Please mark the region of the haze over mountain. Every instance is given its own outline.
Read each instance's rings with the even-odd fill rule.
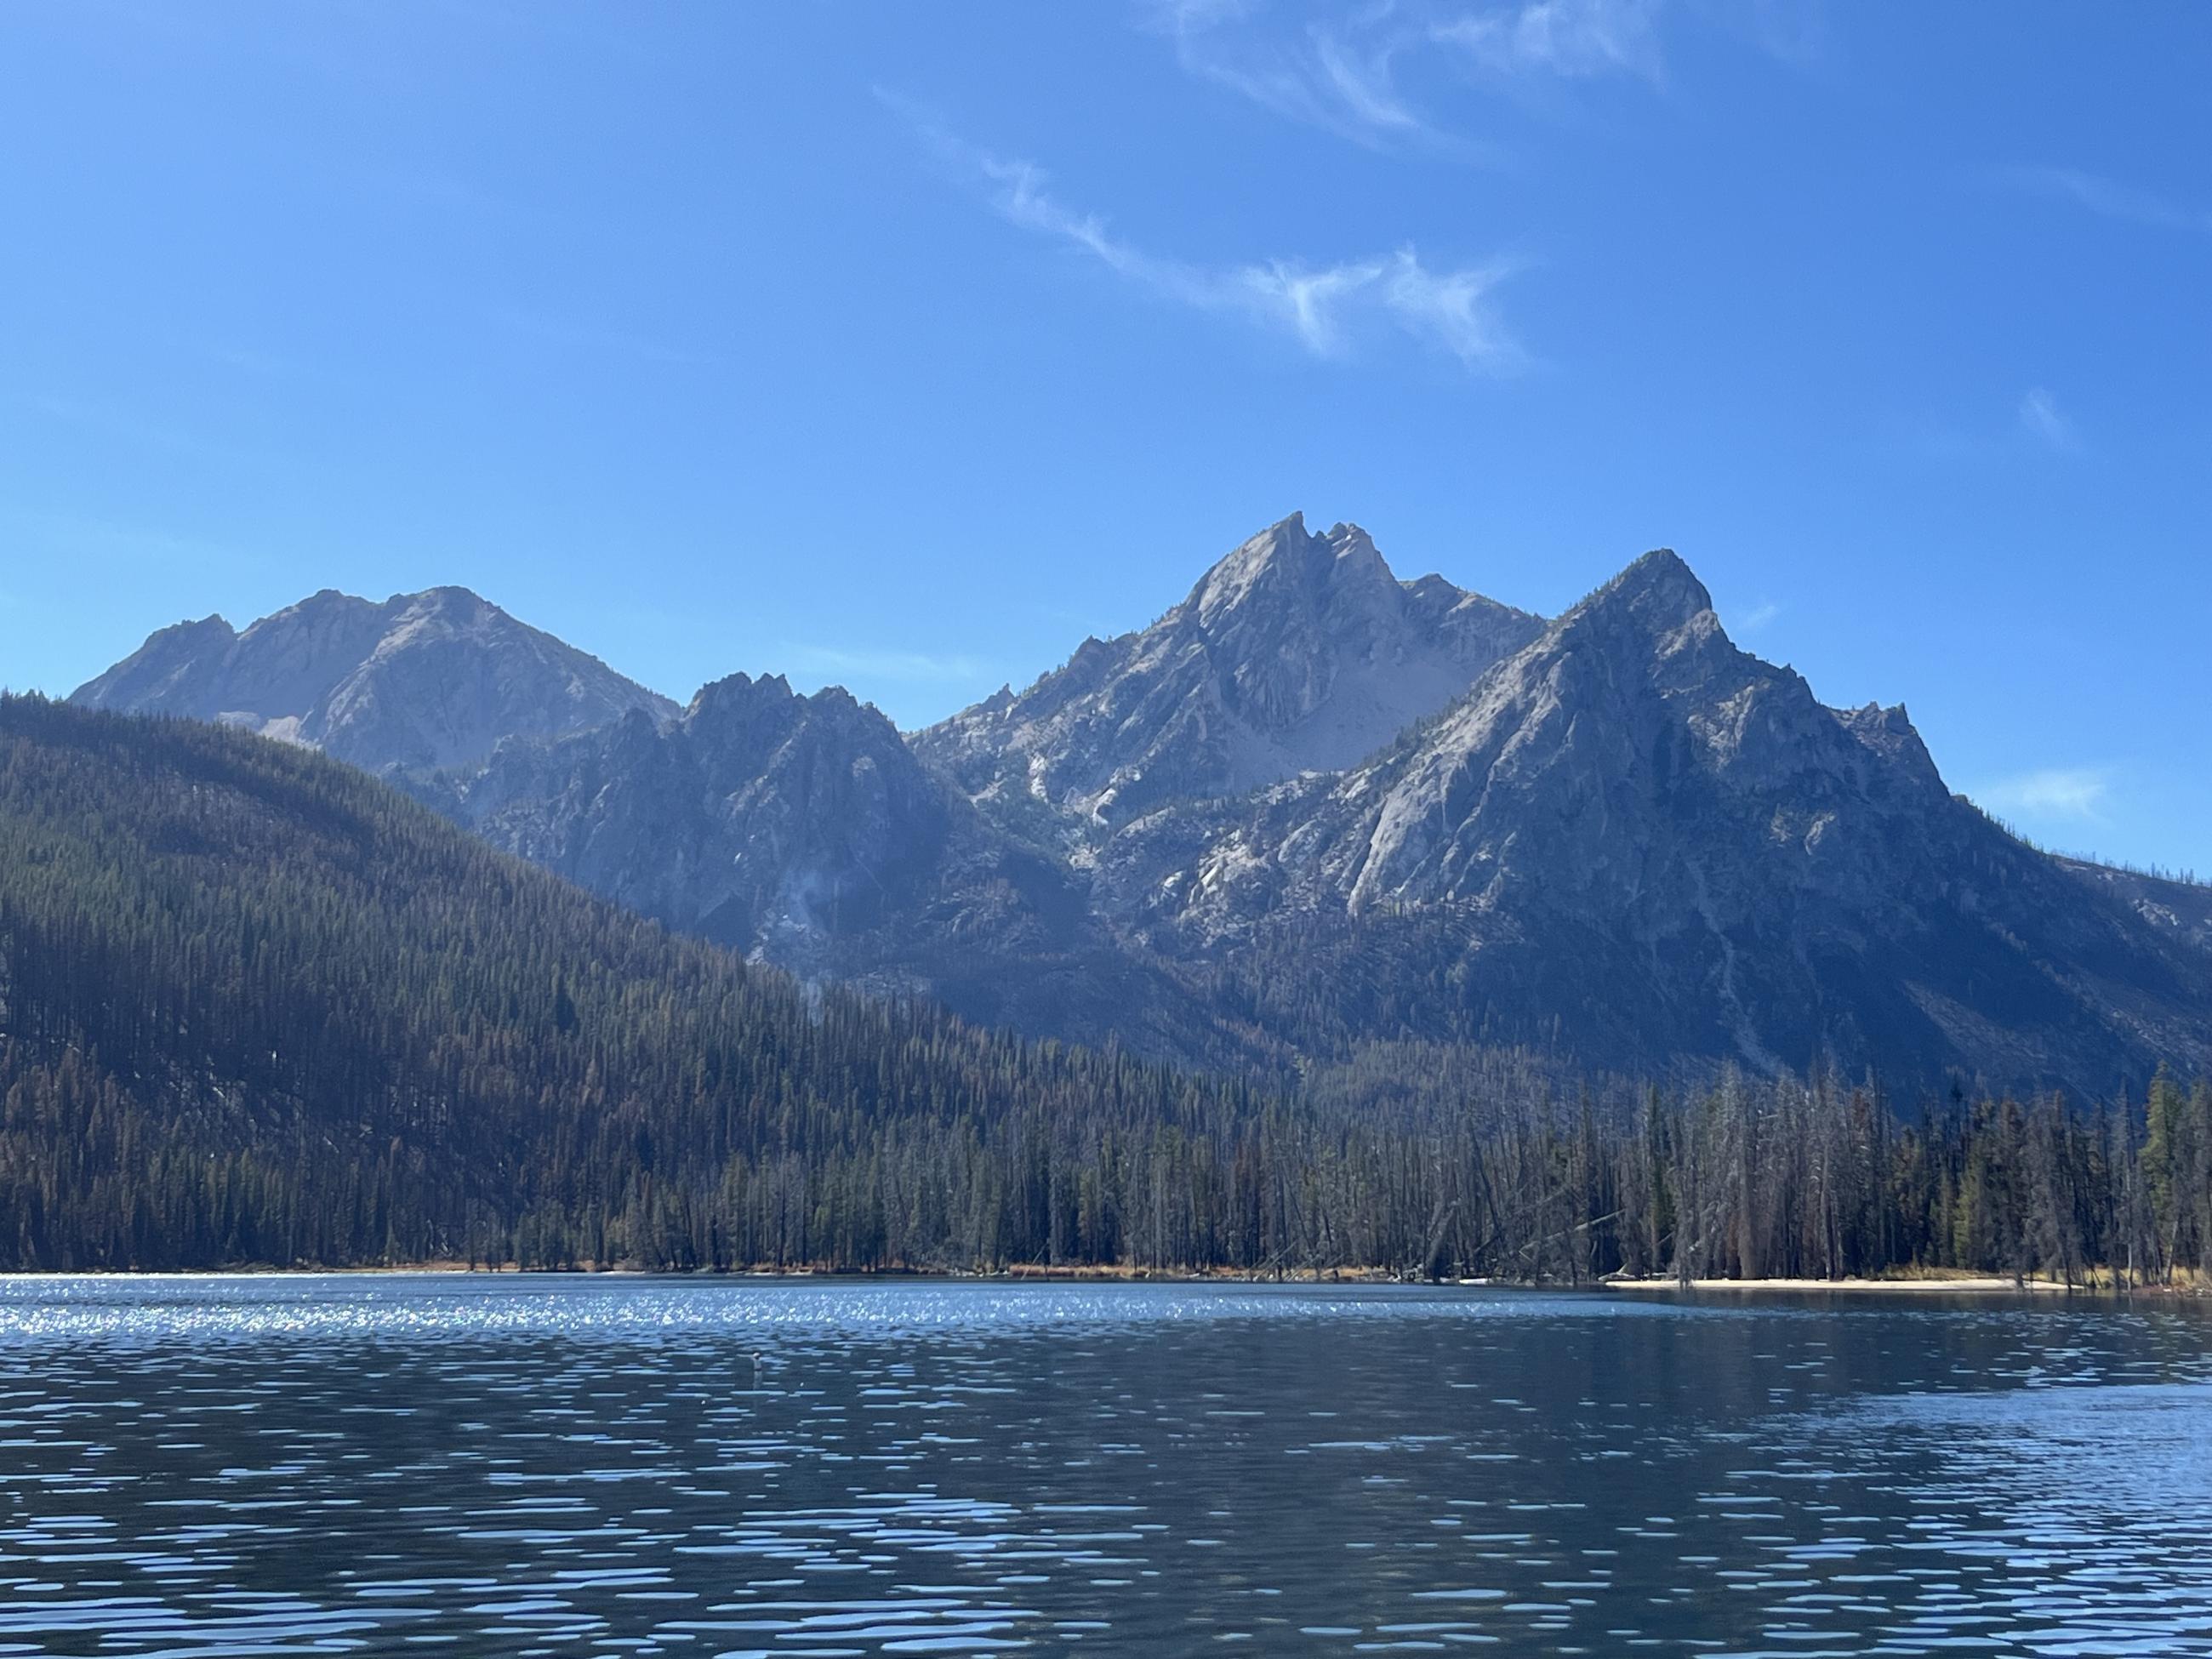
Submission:
[[[219,615],[158,631],[136,653],[73,694],[81,706],[210,720],[312,746],[375,772],[441,768],[483,760],[503,736],[556,734],[597,726],[634,709],[666,718],[676,707],[576,648],[526,624],[463,587],[441,587],[376,603],[327,589],[236,631]]]
[[[364,602],[317,596],[331,625],[282,629],[284,653],[246,649],[264,629],[173,629],[79,695],[81,701],[258,723],[389,773],[481,836],[656,919],[813,975],[939,998],[972,1018],[1212,1064],[1343,1058],[1375,1044],[1513,1044],[1628,1073],[1838,1065],[1927,1083],[1949,1073],[2096,1093],[2143,1082],[2160,1062],[2212,1064],[2212,909],[2199,890],[2044,855],[1950,793],[1903,708],[1829,709],[1800,676],[1737,649],[1686,564],[1653,552],[1552,623],[1430,577],[1402,583],[1355,526],[1312,536],[1294,515],[1233,550],[1153,626],[1111,641],[1087,641],[1064,667],[905,738],[840,690],[799,697],[779,678],[737,675],[705,689],[683,713],[467,595],[439,602],[478,623],[439,629],[434,654],[388,618],[372,637]],[[335,690],[368,683],[369,708],[434,713],[369,720]],[[534,684],[557,687],[550,709],[528,706]]]

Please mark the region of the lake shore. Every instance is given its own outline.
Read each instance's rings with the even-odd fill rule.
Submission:
[[[455,1260],[435,1260],[416,1263],[331,1267],[242,1263],[222,1267],[0,1272],[0,1281],[47,1279],[403,1277],[423,1275],[500,1278],[663,1278],[732,1281],[837,1279],[890,1283],[927,1280],[986,1284],[1152,1284],[1225,1286],[1237,1285],[1442,1287],[1559,1292],[1674,1294],[1742,1293],[2094,1295],[2207,1296],[2212,1287],[2192,1279],[2172,1285],[2136,1283],[2123,1290],[2107,1271],[2073,1285],[2045,1278],[1925,1273],[1899,1277],[1697,1279],[1686,1285],[1673,1277],[1593,1279],[1577,1284],[1484,1278],[1416,1279],[1388,1269],[1346,1267],[1261,1275],[1239,1270],[1177,1271],[1120,1266],[1050,1266],[1026,1264],[995,1269],[848,1268],[817,1266],[665,1271],[630,1266],[585,1263],[561,1269],[523,1269],[511,1263],[495,1267]]]
[[[1859,1293],[2091,1293],[2110,1289],[2039,1279],[2017,1280],[2008,1276],[1969,1276],[1825,1279],[1803,1278],[1697,1279],[1686,1285],[1675,1279],[1611,1279],[1601,1281],[1597,1288],[1620,1291],[1682,1293],[1775,1291]],[[2157,1286],[2137,1286],[2139,1290],[2164,1290]]]

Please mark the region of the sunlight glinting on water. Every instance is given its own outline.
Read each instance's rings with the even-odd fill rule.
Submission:
[[[2159,1655],[2212,1652],[2212,1325],[2172,1304],[1852,1298],[1713,1303],[1387,1288],[563,1279],[431,1277],[10,1279],[0,1304],[0,1652],[226,1656],[399,1651],[856,1656],[1032,1651],[1414,1651]]]

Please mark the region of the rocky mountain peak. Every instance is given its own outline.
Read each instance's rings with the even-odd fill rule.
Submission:
[[[1669,632],[1713,610],[1710,592],[1676,552],[1662,547],[1643,555],[1569,612],[1566,621],[1586,617],[1623,618],[1650,633]]]
[[[223,617],[212,615],[196,621],[183,621],[155,632],[137,653],[116,665],[74,694],[76,701],[108,708],[169,706],[179,699],[180,684],[189,683],[200,663],[231,651],[238,635]]]
[[[441,586],[411,594],[395,594],[385,603],[387,610],[398,610],[401,614],[439,618],[460,627],[513,621],[507,613],[468,587],[458,586]]]
[[[1202,627],[1221,626],[1231,615],[1255,607],[1308,608],[1363,592],[1372,595],[1385,592],[1395,580],[1366,531],[1341,522],[1320,537],[1308,532],[1301,513],[1291,514],[1255,536],[1218,561],[1195,586],[1185,605]]]
[[[1034,823],[1039,808],[1088,836],[1170,800],[1237,793],[1309,772],[1340,770],[1390,739],[1402,727],[1447,705],[1494,663],[1540,631],[1541,620],[1468,593],[1435,576],[1401,584],[1364,529],[1343,522],[1316,536],[1295,513],[1249,538],[1209,568],[1184,600],[1147,629],[1109,641],[1086,641],[1065,666],[1014,698],[995,697],[915,737],[917,750],[951,773],[981,805]]]
[[[1310,580],[1309,548],[1314,538],[1307,533],[1302,513],[1294,513],[1251,537],[1211,566],[1192,591],[1187,602],[1203,621],[1248,602],[1255,594],[1285,586],[1303,586]]]
[[[702,685],[696,693],[684,711],[685,719],[712,718],[726,713],[790,702],[796,695],[781,674],[763,674],[756,678],[740,671]]]
[[[611,722],[634,708],[665,719],[675,706],[583,653],[520,621],[465,587],[439,587],[377,602],[326,588],[234,632],[218,617],[155,633],[137,652],[75,693],[72,700],[88,706],[216,720],[323,750],[374,771],[422,770],[479,762],[505,737],[557,735]]]
[[[1103,848],[1097,888],[1136,935],[1160,951],[1234,974],[1256,963],[1247,993],[1288,1010],[1339,1009],[1352,1032],[1532,1042],[1645,1066],[1653,1054],[1772,1071],[1825,1060],[1927,1077],[1956,1066],[2007,1079],[2091,1085],[2203,1042],[2203,933],[2141,924],[2183,912],[2160,895],[2136,906],[2083,902],[2078,880],[1949,793],[1903,706],[1827,708],[1800,675],[1733,647],[1702,584],[1674,553],[1648,553],[1486,675],[1452,709],[1340,777],[1155,814]]]
[[[381,604],[327,587],[253,621],[237,632],[241,639],[252,637],[267,640],[275,637],[330,637],[339,631],[356,637],[398,611],[404,595]]]
[[[1844,729],[1862,744],[1915,781],[1943,787],[1936,763],[1902,702],[1886,708],[1871,701],[1858,709],[1835,712]]]

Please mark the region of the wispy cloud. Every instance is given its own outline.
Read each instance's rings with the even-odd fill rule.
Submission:
[[[1401,94],[1395,84],[1393,63],[1399,47],[1390,40],[1361,41],[1317,25],[1310,31],[1309,42],[1321,84],[1354,121],[1373,131],[1416,133],[1426,131],[1426,124]]]
[[[1178,64],[1185,72],[1235,92],[1279,116],[1310,125],[1373,149],[1407,143],[1473,153],[1473,148],[1432,125],[1397,83],[1396,60],[1424,39],[1386,3],[1285,32],[1252,24],[1263,9],[1253,0],[1157,0],[1140,12],[1146,27],[1172,40]]]
[[[2102,768],[2042,769],[1995,781],[1974,793],[1984,806],[2040,818],[2103,823],[2102,805],[2110,791],[2110,769]]]
[[[2070,453],[2079,448],[2079,440],[2073,424],[2060,410],[2051,392],[2039,386],[2030,388],[2021,398],[2017,412],[2020,422],[2028,433],[2052,449]]]
[[[1659,0],[1532,0],[1528,3],[1468,13],[1437,22],[1431,32],[1433,40],[1458,52],[1480,71],[1491,76],[1584,77],[1627,73],[1656,82],[1662,78],[1663,64],[1657,28]]]
[[[1770,599],[1755,605],[1743,615],[1735,625],[1735,632],[1746,635],[1756,634],[1769,627],[1782,613],[1784,607],[1780,603]]]
[[[1434,0],[1382,0],[1355,9],[1332,8],[1286,23],[1258,0],[1152,0],[1139,9],[1146,27],[1171,40],[1184,72],[1230,89],[1272,112],[1375,149],[1413,148],[1468,159],[1498,159],[1498,146],[1464,137],[1431,114],[1406,82],[1467,81],[1527,87],[1559,79],[1626,75],[1658,83],[1664,78],[1659,27],[1662,0],[1518,0],[1469,8]]]
[[[1316,265],[1291,258],[1218,268],[1156,255],[1113,234],[1103,218],[1068,206],[1051,191],[1048,175],[1034,162],[1000,157],[951,136],[895,97],[883,94],[885,102],[914,119],[940,158],[986,191],[992,206],[1014,225],[1075,246],[1119,276],[1160,297],[1194,309],[1243,318],[1286,334],[1316,357],[1345,356],[1362,331],[1378,321],[1450,356],[1470,370],[1502,374],[1523,365],[1527,356],[1498,317],[1491,295],[1513,269],[1503,261],[1448,269],[1433,268],[1410,246],[1390,253]]]
[[[1929,414],[1900,418],[1897,434],[1902,442],[1929,461],[1947,463],[1983,463],[2017,458],[2027,448],[2075,455],[2084,448],[2079,428],[2047,388],[2034,386],[2023,392],[2012,406],[2010,425],[2002,424],[1992,410],[1984,412],[1970,423]]]
[[[2014,188],[2069,203],[2101,216],[2159,228],[2212,233],[2212,211],[2179,203],[2158,192],[2078,169],[2065,167],[2016,167],[2000,170],[1999,179]]]
[[[990,670],[980,659],[963,654],[943,654],[895,650],[840,647],[799,642],[785,648],[794,667],[809,672],[850,675],[908,682],[972,683],[986,677]]]

